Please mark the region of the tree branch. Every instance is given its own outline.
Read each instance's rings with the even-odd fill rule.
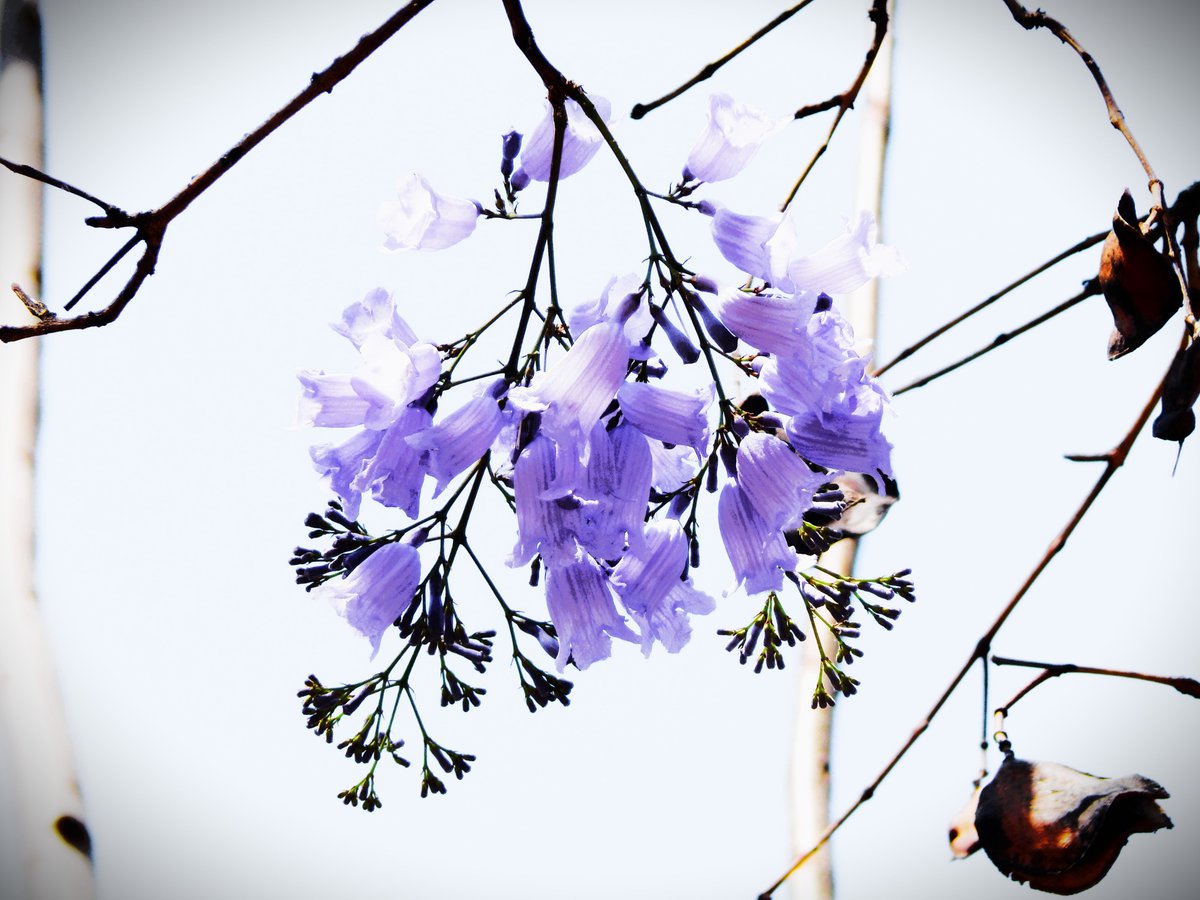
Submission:
[[[812,2],[812,0],[803,0],[799,3],[785,11],[751,36],[719,59],[707,64],[693,77],[669,93],[651,102],[635,104],[630,113],[632,120],[642,119],[646,114],[679,96],[697,84],[711,77],[724,65]]]
[[[18,326],[0,326],[0,342],[6,343],[51,333],[103,326],[115,320],[153,272],[167,227],[181,213],[255,147],[321,94],[328,93],[422,10],[431,5],[435,0],[412,0],[376,30],[362,37],[350,51],[338,58],[323,71],[312,76],[309,85],[267,120],[241,140],[161,207],[151,211],[130,215],[82,191],[30,167],[0,160],[11,171],[73,194],[100,206],[105,215],[88,219],[87,224],[93,227],[135,228],[131,244],[143,243],[145,247],[132,275],[113,300],[102,309],[72,317],[43,319],[37,322]],[[75,297],[81,296],[108,270],[103,268]],[[124,255],[131,247],[127,246],[119,254]]]

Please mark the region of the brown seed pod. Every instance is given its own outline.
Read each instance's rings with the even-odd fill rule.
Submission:
[[[1113,221],[1113,227],[1103,246],[1098,276],[1103,293],[1113,316],[1115,329],[1110,338],[1108,352],[1110,359],[1115,359],[1134,350],[1160,329],[1182,305],[1182,291],[1176,274],[1168,258],[1157,250],[1139,224],[1132,195],[1126,190],[1120,199]]]
[[[1035,889],[1056,894],[1074,894],[1090,888],[1104,878],[1131,834],[1153,832],[1173,824],[1154,800],[1170,796],[1160,785],[1139,775],[1110,779],[1093,776],[1056,763],[1018,760],[1009,753],[991,782],[981,790],[975,822],[980,844],[996,867],[1004,874]]]
[[[1164,383],[1161,410],[1152,427],[1153,436],[1163,440],[1183,442],[1194,430],[1196,422],[1195,415],[1192,408],[1200,396],[1200,340],[1193,340],[1188,346],[1178,352],[1171,365]]]

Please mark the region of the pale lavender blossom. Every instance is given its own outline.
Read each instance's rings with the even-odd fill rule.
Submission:
[[[524,565],[540,554],[549,567],[576,561],[582,557],[582,551],[575,536],[575,530],[580,523],[577,514],[579,501],[569,494],[564,494],[554,489],[557,472],[555,443],[540,433],[522,450],[513,467],[512,477],[518,538],[507,564],[513,567]]]
[[[798,559],[796,554],[787,544],[780,530],[772,527],[757,510],[747,493],[732,479],[723,486],[718,505],[718,523],[727,554],[733,568],[737,584],[744,585],[747,594],[782,588],[783,571],[793,571]]]
[[[546,577],[546,593],[547,607],[558,634],[559,651],[556,661],[560,673],[571,659],[580,670],[610,656],[612,637],[640,644],[641,637],[630,628],[617,609],[608,578],[594,562],[586,560],[549,568]]]
[[[695,476],[698,469],[698,463],[695,453],[690,447],[677,445],[668,447],[658,440],[649,440],[653,468],[652,484],[656,490],[666,493],[677,491]]]
[[[748,164],[764,140],[782,127],[787,120],[776,120],[757,109],[735,101],[727,94],[713,94],[710,98],[709,120],[707,127],[690,152],[683,174],[685,181],[715,182],[733,177]]]
[[[646,437],[635,427],[622,423],[610,431],[599,422],[592,431],[586,468],[586,482],[575,493],[583,500],[593,502],[580,507],[580,514],[583,524],[580,540],[589,553],[600,559],[612,560],[621,557],[627,543],[631,548],[644,546],[643,530],[652,477],[652,459]]]
[[[565,178],[581,170],[595,155],[603,142],[603,135],[574,99],[566,99],[565,104],[567,120],[563,141],[559,178]],[[545,182],[549,180],[553,153],[554,137],[553,109],[547,100],[544,118],[525,141],[520,154],[520,166],[513,181],[521,180],[522,175],[529,179]],[[592,95],[591,100],[602,120],[607,123],[611,116],[611,105],[607,99]]]
[[[639,626],[643,653],[648,656],[656,639],[671,653],[676,653],[687,643],[691,635],[690,614],[706,615],[716,607],[713,598],[694,587],[690,578],[683,577],[688,568],[689,551],[687,538],[679,522],[669,519],[649,524],[645,530],[645,547],[639,552],[631,549],[616,566],[611,575],[611,581],[624,607]]]
[[[430,413],[415,405],[439,379],[442,357],[434,345],[417,340],[409,327],[395,312],[391,297],[382,291],[372,291],[364,300],[345,309],[341,322],[332,326],[358,347],[363,363],[351,373],[340,374],[306,371],[298,374],[303,390],[298,413],[299,424],[329,427],[364,427],[365,432],[337,446],[321,445],[312,450],[314,464],[330,482],[352,518],[358,512],[361,494],[369,490],[377,501],[415,516],[423,472],[419,465],[420,454],[406,442],[408,437],[430,426]]]
[[[874,390],[861,390],[844,394],[842,402],[824,415],[808,414],[792,416],[785,427],[789,442],[806,459],[828,468],[861,473],[892,475],[891,453],[892,445],[882,433],[882,418],[885,410],[883,397]]]
[[[623,276],[610,278],[600,295],[596,298],[574,307],[568,316],[568,326],[573,334],[580,335],[595,324],[608,321],[623,321],[623,329],[626,339],[635,350],[630,357],[640,359],[648,359],[650,355],[649,348],[645,348],[645,352],[636,352],[637,348],[653,325],[653,317],[644,293],[644,278],[636,273],[629,273]]]
[[[437,481],[433,497],[437,497],[454,478],[484,455],[498,435],[503,424],[503,417],[495,399],[488,395],[474,398],[458,410],[441,419],[437,424],[408,438],[408,443],[422,454],[422,466]]]
[[[713,215],[713,238],[722,255],[741,270],[768,283],[784,292],[819,291],[830,293],[846,293],[856,290],[872,278],[903,272],[907,265],[894,248],[876,243],[876,222],[869,211],[861,211],[854,222],[847,224],[847,231],[812,254],[802,255],[794,219],[797,207],[794,203],[782,216],[764,217],[741,215],[719,207]]]
[[[815,307],[817,298],[808,292],[790,296],[770,289],[755,293],[738,290],[721,294],[719,298],[718,315],[729,330],[759,351],[781,357],[791,357],[800,353],[807,342],[806,327]]]
[[[385,233],[384,248],[390,251],[417,250],[441,250],[460,242],[472,234],[481,211],[479,204],[472,200],[450,197],[437,193],[421,175],[415,173],[397,183],[398,198],[382,203],[378,212],[378,224]]]
[[[814,493],[830,479],[828,475],[814,472],[785,441],[773,434],[754,432],[744,437],[737,451],[737,480],[742,490],[770,529],[786,531],[797,527],[807,509],[811,506]]]
[[[316,590],[327,598],[352,627],[369,639],[372,647],[371,659],[378,653],[382,636],[412,600],[420,578],[420,563],[418,551],[412,546],[404,543],[391,543],[379,547],[343,577],[325,582]]]
[[[682,445],[692,448],[698,457],[704,454],[708,441],[707,411],[714,397],[712,385],[692,391],[685,392],[670,390],[655,384],[627,382],[620,386],[617,395],[623,415],[645,435],[670,444]]]
[[[528,387],[515,387],[509,390],[508,401],[519,410],[542,413],[542,431],[558,442],[568,442],[580,449],[582,455],[587,436],[613,399],[626,374],[629,346],[620,323],[608,321],[592,326],[580,335],[565,355],[546,370],[535,375]]]

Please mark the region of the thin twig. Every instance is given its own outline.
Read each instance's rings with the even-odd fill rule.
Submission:
[[[936,339],[993,304],[1014,290],[1068,258],[1102,242],[1108,234],[1107,230],[1083,239],[1035,268],[977,304],[939,327],[905,349],[887,363],[876,368],[872,374],[877,378],[902,361],[910,357]]]
[[[1007,716],[1010,709],[1021,699],[1039,685],[1052,678],[1074,673],[1089,674],[1140,680],[1169,686],[1188,696],[1200,698],[1200,681],[1189,677],[1158,676],[1144,673],[1078,665],[1069,663],[1057,664],[993,656],[990,661],[997,666],[1013,666],[1043,669],[1042,673],[1027,685],[1005,704],[996,710],[996,714]]]
[[[309,84],[288,103],[224,154],[160,208],[151,211],[130,215],[82,191],[30,167],[4,163],[10,170],[89,200],[105,210],[105,216],[89,218],[86,223],[94,227],[132,227],[136,229],[132,244],[143,243],[145,247],[132,275],[107,307],[77,316],[47,319],[23,326],[0,326],[0,342],[10,342],[55,332],[77,330],[106,325],[115,320],[153,272],[166,230],[171,221],[255,147],[321,94],[328,93],[422,10],[435,0],[412,0],[376,30],[362,37],[354,47],[319,73],[313,75]],[[93,281],[104,275],[102,270]]]
[[[1169,256],[1174,266],[1184,297],[1188,299],[1188,314],[1190,318],[1192,307],[1187,279],[1184,272],[1182,258],[1171,223],[1166,201],[1164,186],[1129,127],[1098,64],[1092,55],[1080,45],[1063,24],[1040,9],[1031,12],[1016,0],[1003,0],[1015,21],[1027,30],[1045,28],[1073,50],[1080,58],[1092,76],[1104,100],[1111,125],[1121,133],[1137,157],[1148,178],[1148,187],[1161,214]]]
[[[1008,332],[997,335],[991,343],[930,374],[894,391],[894,397],[914,389],[924,386],[1004,345],[1013,339],[1070,309],[1087,298],[1101,293],[1098,279],[1094,278],[1088,281],[1080,292],[1057,306]]]
[[[859,808],[872,798],[876,790],[926,730],[977,660],[986,659],[992,641],[1041,574],[1060,551],[1115,473],[1125,462],[1133,444],[1154,411],[1162,391],[1161,382],[1121,442],[1108,453],[1105,469],[1087,496],[1060,533],[1050,544],[1042,558],[977,643],[974,650],[912,733],[872,782],[865,788],[860,796],[824,833],[812,848],[798,858],[786,872],[759,896],[759,900],[768,900],[786,880],[825,845],[828,841]]]
[[[838,111],[823,143],[814,154],[782,204],[781,211],[786,209],[820,158],[828,148],[833,136],[846,113],[853,106],[883,43],[889,24],[886,0],[873,0],[868,16],[875,26],[872,42],[865,56],[863,64],[854,82],[846,91],[824,103],[801,108],[794,115],[795,119],[803,118],[816,112],[837,107]]]
[[[630,113],[632,120],[640,119],[653,110],[679,96],[697,84],[711,77],[724,65],[812,2],[814,0],[804,0],[785,11],[719,59],[707,64],[693,77],[672,91],[657,99],[648,103],[636,103]]]

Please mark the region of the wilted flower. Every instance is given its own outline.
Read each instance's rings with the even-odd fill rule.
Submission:
[[[787,120],[778,121],[759,110],[735,101],[727,94],[713,94],[710,98],[710,105],[708,126],[691,151],[683,172],[684,181],[716,182],[733,177],[747,165],[765,139],[785,124]]]
[[[420,174],[414,174],[398,182],[398,198],[381,204],[378,214],[378,223],[385,233],[384,248],[391,251],[414,250],[441,250],[456,244],[471,235],[475,228],[481,207],[475,201],[438,194]]]
[[[1124,191],[1112,221],[1113,227],[1103,246],[1098,276],[1103,293],[1113,316],[1115,329],[1110,338],[1108,350],[1109,358],[1114,359],[1133,351],[1166,324],[1182,304],[1182,289],[1171,262],[1157,250],[1138,221],[1134,202],[1129,192]]]
[[[603,136],[578,103],[568,98],[565,102],[567,121],[564,135],[559,177],[565,178],[581,170],[594,156],[603,142]],[[520,166],[513,180],[523,182],[526,178],[543,182],[549,180],[553,155],[554,135],[553,109],[547,100],[545,116],[525,141],[520,153]],[[599,96],[591,96],[591,100],[603,121],[608,122],[611,115],[611,106],[608,100]]]
[[[993,779],[981,790],[975,822],[980,845],[1001,872],[1036,889],[1057,894],[1074,894],[1092,887],[1104,877],[1131,834],[1173,827],[1171,821],[1155,801],[1170,796],[1159,784],[1138,775],[1110,779],[1093,776],[1059,764],[1018,760],[1009,752]]]

